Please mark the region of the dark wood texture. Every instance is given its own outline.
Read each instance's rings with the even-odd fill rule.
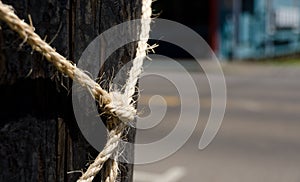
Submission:
[[[79,173],[67,174],[68,171],[87,169],[86,164],[96,157],[97,153],[86,141],[80,131],[74,118],[71,97],[71,81],[60,74],[52,65],[47,63],[41,55],[35,52],[26,44],[20,46],[23,41],[2,22],[0,22],[0,138],[0,181],[20,181],[75,181],[80,175]],[[15,9],[18,16],[28,22],[28,14],[31,15],[36,32],[54,47],[60,53],[69,59],[75,62],[80,58],[81,54],[88,44],[100,33],[117,24],[132,19],[139,18],[141,9],[140,0],[42,0],[25,0],[19,1],[3,0],[3,2],[12,5]],[[108,59],[101,71],[106,73],[103,79],[108,80],[126,63],[133,58],[136,44],[132,43],[121,48]],[[121,181],[132,181],[133,165],[122,164]],[[128,141],[134,142],[135,132],[133,128],[126,137]],[[104,87],[108,88],[108,82],[102,82]],[[125,155],[133,155],[133,151]]]

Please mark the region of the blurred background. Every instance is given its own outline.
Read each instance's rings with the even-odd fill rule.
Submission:
[[[300,49],[299,45],[300,37],[300,1],[296,0],[213,0],[193,1],[173,0],[155,1],[153,7],[157,17],[172,20],[183,24],[191,28],[204,38],[221,59],[252,59],[279,56],[298,53]],[[157,49],[165,53],[171,52],[165,45]],[[178,57],[184,57],[188,56],[181,52],[176,55]]]
[[[227,107],[223,122],[218,134],[211,144],[205,150],[198,150],[198,144],[209,115],[211,107],[211,95],[208,81],[199,64],[186,52],[177,46],[161,41],[154,41],[150,43],[159,43],[159,47],[155,49],[157,54],[161,54],[177,60],[188,72],[192,77],[197,85],[201,107],[199,121],[193,134],[186,144],[176,153],[165,159],[154,163],[135,166],[135,181],[174,182],[184,181],[221,182],[300,182],[300,86],[299,82],[300,74],[300,44],[300,0],[210,0],[194,1],[172,0],[162,0],[154,2],[154,10],[158,17],[177,21],[191,28],[204,38],[218,57],[224,72],[227,88]],[[164,101],[152,99],[152,109],[158,110],[167,103],[167,112],[161,122],[151,129],[138,131],[137,143],[147,143],[159,140],[172,131],[178,121],[181,106],[180,99],[176,86],[166,79],[158,76],[151,76],[141,79],[141,86],[142,92],[139,107],[144,109],[142,115],[146,116],[150,114],[149,101],[153,95],[159,95],[163,97]],[[168,60],[160,59],[150,66],[145,71],[160,70],[162,74],[175,73],[179,80],[184,73],[177,70],[168,64]],[[204,64],[210,64],[210,60],[203,60]],[[190,118],[185,118],[188,126]],[[150,151],[144,155],[152,155]],[[191,100],[196,99],[191,95]]]

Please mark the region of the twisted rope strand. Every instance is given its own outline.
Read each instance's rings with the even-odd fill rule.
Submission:
[[[133,96],[135,92],[135,88],[137,83],[137,81],[142,71],[143,61],[145,59],[148,47],[147,40],[148,42],[149,37],[151,18],[152,12],[151,3],[152,5],[152,0],[142,0],[142,5],[141,26],[141,32],[139,36],[139,40],[135,58],[133,61],[133,65],[129,73],[129,78],[127,79],[124,92],[127,97],[127,104],[131,104],[133,100]]]
[[[115,115],[123,121],[125,122],[132,121],[136,113],[135,108],[131,105],[127,104],[121,100],[123,96],[113,93],[109,93],[105,90],[97,83],[75,65],[58,53],[47,43],[41,39],[39,35],[34,32],[34,28],[18,18],[11,6],[4,4],[0,1],[0,19],[8,24],[11,29],[18,33],[20,37],[32,47],[36,51],[40,53],[50,62],[61,72],[65,74],[78,83],[82,86],[88,89],[94,97],[94,98],[98,100],[100,104],[105,110],[107,112]]]
[[[133,61],[133,65],[129,73],[129,77],[126,82],[125,88],[124,95],[119,94],[118,92],[114,92],[114,97],[119,97],[119,101],[125,102],[124,105],[133,105],[132,101],[132,97],[135,92],[135,88],[138,79],[142,71],[143,61],[146,56],[147,46],[148,46],[147,42],[149,38],[150,27],[152,11],[151,6],[153,0],[142,0],[141,28],[140,39],[139,41],[135,58]],[[102,151],[95,160],[93,164],[89,167],[85,173],[77,182],[91,182],[95,175],[99,172],[103,165],[106,160],[101,159],[105,156],[101,156]],[[110,154],[110,156],[114,155],[115,160],[107,166],[110,173],[106,178],[104,182],[114,182],[117,178],[118,172],[117,172],[119,168],[116,160],[118,156],[118,151],[116,151],[118,145],[109,144],[109,140],[106,145],[115,147],[115,154]],[[124,124],[121,129],[121,134],[126,127]],[[118,135],[120,141],[122,135]],[[109,139],[111,136],[116,137],[112,135],[109,135]]]
[[[116,156],[115,154],[114,159],[111,159],[106,162],[108,162],[108,166],[105,172],[105,182],[115,182],[118,176],[118,171],[119,169],[117,159],[116,161],[117,155]]]
[[[122,122],[118,127],[113,130],[110,131],[108,136],[108,140],[104,148],[99,154],[94,161],[88,168],[86,172],[76,181],[78,182],[92,182],[92,181],[102,168],[104,164],[114,153],[119,144],[120,140],[124,130],[125,126]],[[115,176],[116,179],[117,174],[117,172]],[[117,168],[116,172],[118,170]]]
[[[112,115],[112,120],[119,118],[122,122],[114,129],[108,132],[108,140],[103,150],[99,154],[93,163],[89,167],[85,173],[81,176],[78,182],[91,182],[106,162],[113,154],[114,160],[108,164],[108,174],[105,182],[112,182],[117,179],[118,165],[117,161],[118,153],[117,149],[122,135],[126,127],[125,123],[134,119],[136,112],[132,102],[133,101],[132,97],[135,92],[135,87],[140,74],[141,74],[142,70],[143,61],[146,56],[147,46],[147,41],[149,37],[152,10],[151,7],[152,0],[142,0],[141,32],[135,59],[133,61],[133,65],[129,73],[129,77],[126,82],[124,95],[117,91],[111,92],[109,93],[103,89],[93,80],[86,74],[78,68],[75,65],[55,51],[51,46],[44,41],[34,32],[34,28],[18,18],[12,7],[2,3],[0,0],[0,19],[8,24],[11,29],[17,32],[22,39],[30,45],[31,45],[33,49],[40,53],[60,71],[65,74],[78,83],[89,90],[95,99],[99,100],[100,106],[101,106]]]

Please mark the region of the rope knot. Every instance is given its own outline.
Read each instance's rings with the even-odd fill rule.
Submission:
[[[121,93],[117,91],[112,91],[114,92],[110,92],[109,94],[112,100],[111,101],[108,105],[104,106],[108,109],[113,113],[123,122],[128,122],[133,121],[135,116],[136,116],[136,110],[132,104],[128,102],[128,97],[124,94]]]
[[[44,55],[47,60],[55,65],[58,70],[65,74],[85,88],[93,95],[93,97],[99,101],[100,106],[105,108],[109,113],[114,115],[113,119],[119,118],[121,122],[113,129],[109,131],[107,143],[94,162],[80,178],[77,182],[92,182],[94,178],[101,169],[106,161],[112,156],[114,159],[110,166],[109,175],[105,174],[105,181],[116,181],[118,174],[118,164],[116,160],[120,155],[118,151],[119,142],[126,128],[126,123],[134,120],[137,111],[134,107],[133,96],[135,92],[138,79],[142,71],[143,60],[146,56],[147,48],[147,41],[149,37],[152,10],[151,7],[152,0],[141,0],[142,4],[141,27],[140,40],[137,46],[136,55],[133,61],[133,65],[129,73],[129,77],[126,82],[126,86],[124,92],[116,91],[109,92],[101,88],[102,87],[91,78],[83,71],[76,67],[76,65],[69,61],[64,57],[57,53],[56,50],[38,36],[34,31],[34,27],[19,19],[12,7],[5,4],[0,0],[0,20],[5,21],[12,30],[16,31],[25,42],[29,43],[32,47],[32,49]]]

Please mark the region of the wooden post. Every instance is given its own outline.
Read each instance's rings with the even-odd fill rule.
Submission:
[[[34,51],[26,44],[22,45],[22,40],[6,26],[4,22],[0,22],[0,140],[0,172],[0,181],[76,181],[81,173],[66,174],[70,171],[86,169],[87,165],[98,153],[86,142],[79,129],[73,114],[71,96],[71,81],[56,71],[52,65],[46,62],[42,56]],[[29,22],[28,16],[30,13],[36,32],[54,47],[60,53],[69,59],[76,62],[85,48],[97,35],[115,25],[133,19],[140,18],[141,10],[141,0],[117,0],[113,1],[107,0],[28,0],[21,1],[3,0],[3,3],[12,5],[19,17]],[[132,43],[121,48],[110,57],[102,71],[106,73],[105,79],[110,79],[116,71],[133,58],[135,53],[136,43]],[[122,164],[120,179],[125,182],[132,182],[133,165]],[[135,132],[132,128],[126,137],[129,141],[134,143]],[[133,155],[133,151],[125,155]],[[95,181],[101,179],[97,177]]]

